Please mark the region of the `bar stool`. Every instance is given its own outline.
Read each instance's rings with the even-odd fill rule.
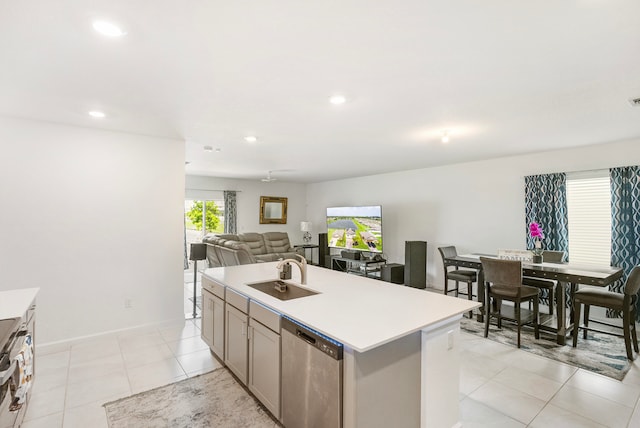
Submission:
[[[539,323],[538,300],[540,289],[522,285],[522,261],[517,261],[480,257],[484,273],[486,286],[485,307],[485,333],[484,337],[488,337],[489,326],[491,317],[497,318],[497,327],[501,328],[503,318],[517,322],[517,345],[519,349],[521,342],[520,338],[521,326],[525,324],[534,324],[535,338],[539,340]],[[522,314],[521,303],[526,301],[533,301],[533,312],[523,319]],[[505,315],[502,311],[502,300],[510,301],[514,303],[513,315],[509,314]],[[496,309],[492,311],[491,297],[496,300]]]
[[[614,335],[620,337],[624,337],[627,356],[628,360],[633,360],[634,358],[631,348],[631,342],[633,339],[633,347],[636,352],[639,352],[635,321],[636,317],[636,303],[638,300],[638,293],[640,290],[640,266],[635,266],[631,272],[625,284],[624,290],[624,294],[593,288],[584,288],[579,290],[574,293],[574,299],[575,307],[574,314],[573,347],[577,347],[578,329],[583,329],[583,339],[587,339],[587,330]],[[623,318],[623,335],[588,327],[589,319],[589,310],[590,306],[598,306],[613,310],[622,312]],[[581,306],[582,303],[585,307],[584,316],[584,325],[579,327]],[[591,320],[594,322],[612,327],[619,327],[608,323]]]
[[[442,257],[444,270],[444,294],[447,295],[454,290],[456,298],[460,294],[467,295],[469,301],[473,299],[473,288],[472,284],[477,281],[477,271],[460,269],[448,270],[448,266],[446,265],[445,258],[448,258],[457,256],[457,251],[455,246],[448,246],[444,247],[439,247],[438,249]],[[467,293],[461,293],[459,290],[459,282],[467,283]],[[455,289],[448,290],[449,281],[455,281]],[[473,318],[473,311],[469,311],[469,317]]]

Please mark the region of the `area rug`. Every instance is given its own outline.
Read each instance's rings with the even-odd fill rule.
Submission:
[[[572,340],[569,336],[565,345],[556,344],[556,335],[540,330],[540,339],[536,340],[532,327],[523,327],[521,334],[521,349],[531,353],[607,376],[618,380],[622,380],[631,367],[626,355],[624,339],[610,335],[592,332],[588,332],[588,340],[583,340],[581,330],[576,348],[572,348]],[[517,347],[517,332],[515,324],[504,322],[502,329],[498,329],[494,322],[490,326],[488,339],[507,345]],[[461,330],[484,338],[484,324],[464,317],[461,322]]]
[[[211,372],[104,404],[109,428],[131,428],[135,427],[156,428],[203,428],[207,427],[230,428],[249,427],[254,428],[281,427],[271,416],[235,379],[226,368],[220,368]]]

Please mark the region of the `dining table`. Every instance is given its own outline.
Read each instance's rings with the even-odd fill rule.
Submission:
[[[556,315],[557,321],[556,325],[540,325],[541,329],[555,333],[557,343],[562,345],[566,344],[566,336],[573,328],[573,315],[567,321],[567,311],[566,290],[569,290],[569,297],[572,301],[573,296],[579,285],[587,285],[605,287],[622,278],[624,270],[620,267],[606,266],[605,267],[580,265],[568,263],[534,263],[527,261],[522,261],[523,276],[557,281],[556,301],[557,309]],[[452,266],[459,268],[466,268],[478,270],[478,301],[483,303],[477,315],[478,322],[484,322],[485,282],[480,257],[498,257],[490,254],[477,254],[463,254],[445,258],[444,262],[445,268]]]

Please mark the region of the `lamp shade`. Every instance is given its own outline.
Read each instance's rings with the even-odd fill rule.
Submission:
[[[310,222],[302,221],[300,225],[301,231],[305,232],[309,232],[311,229],[312,223]]]
[[[190,255],[189,259],[193,261],[200,260],[205,260],[206,258],[206,244],[204,243],[192,243],[190,246]]]

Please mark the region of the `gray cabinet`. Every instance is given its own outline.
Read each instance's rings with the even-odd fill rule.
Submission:
[[[201,336],[204,341],[218,358],[224,360],[224,350],[225,332],[224,328],[225,316],[224,305],[225,287],[203,276],[202,285],[202,317]]]
[[[214,314],[214,294],[204,289],[202,291],[202,308],[201,331],[201,339],[211,348],[213,348],[214,332],[214,322],[213,318]]]
[[[276,418],[280,419],[280,315],[252,301],[250,305],[249,336],[249,373],[247,385],[249,389]]]
[[[224,300],[214,295],[213,297],[212,306],[213,314],[212,312],[213,326],[212,330],[213,336],[210,347],[216,356],[222,360],[224,357],[224,350],[225,332],[224,327],[225,313]]]
[[[227,289],[225,308],[225,344],[224,361],[226,365],[238,378],[243,384],[247,385],[248,369],[248,342],[247,338],[248,328],[248,299],[244,296]],[[237,308],[238,305],[241,309]]]
[[[225,288],[219,284],[206,278],[203,282],[202,337],[211,349],[253,394],[276,418],[280,419],[281,371],[280,314],[254,301],[230,288]]]

